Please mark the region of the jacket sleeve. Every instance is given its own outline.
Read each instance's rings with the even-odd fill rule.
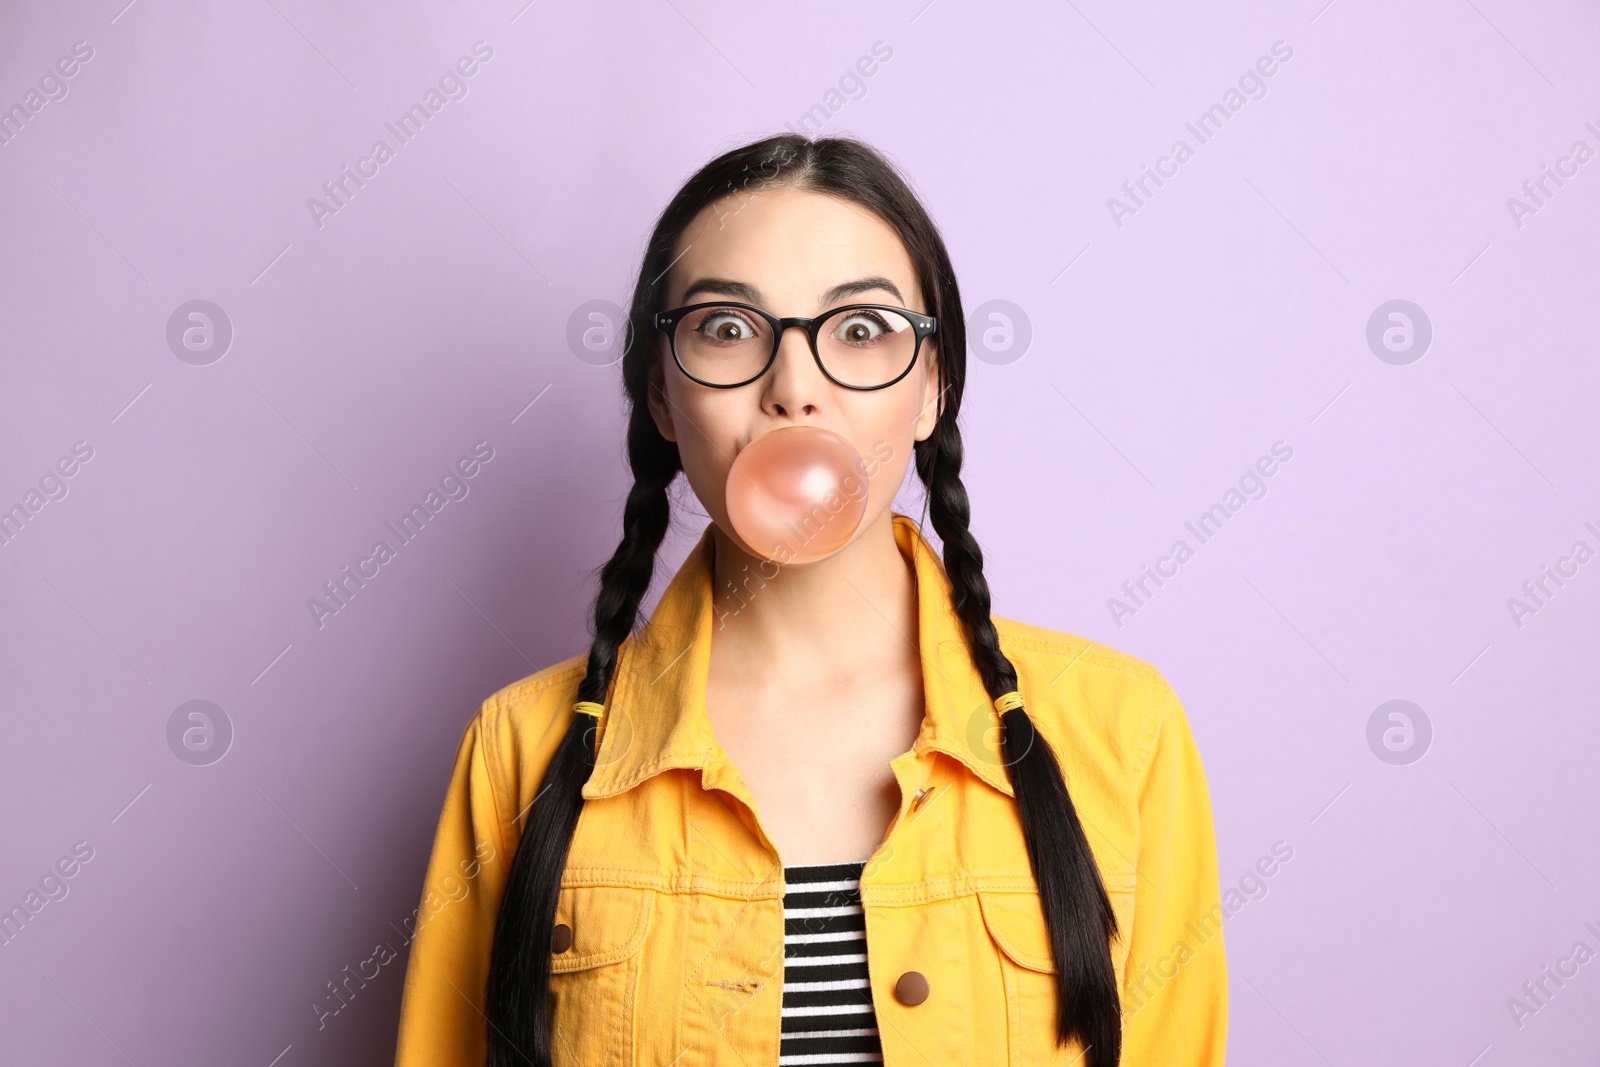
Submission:
[[[1138,865],[1133,919],[1123,993],[1124,1067],[1152,1067],[1181,1064],[1187,1067],[1222,1067],[1225,1053],[1228,991],[1214,829],[1204,769],[1182,706],[1169,686],[1162,685],[1167,695],[1146,767],[1138,783],[1139,830]]]
[[[493,728],[485,722],[491,706],[488,702],[469,725],[458,748],[425,879],[420,905],[406,924],[406,935],[411,937],[396,1055],[396,1067],[481,1067],[486,1058],[486,1020],[482,1012],[494,925],[506,883],[515,840],[506,840],[507,814],[494,777],[495,763],[488,750],[495,740]]]

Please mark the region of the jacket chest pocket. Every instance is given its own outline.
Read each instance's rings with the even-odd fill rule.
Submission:
[[[551,1012],[552,1056],[555,1064],[591,1067],[602,1065],[634,1065],[636,1057],[636,1024],[641,956],[653,915],[655,891],[634,888],[597,886],[563,888],[559,894],[552,945],[549,1008]]]
[[[1007,1047],[1010,1063],[1069,1065],[1082,1062],[1083,1048],[1076,1039],[1064,1045],[1057,1044],[1057,973],[1042,909],[1036,893],[979,891],[978,896],[985,926],[999,951],[1007,1008]],[[1106,887],[1121,935],[1110,946],[1118,988],[1122,989],[1134,895],[1132,886],[1108,883]]]

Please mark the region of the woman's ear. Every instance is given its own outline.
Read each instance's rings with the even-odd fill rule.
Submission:
[[[647,377],[647,401],[650,413],[662,437],[668,441],[677,442],[671,412],[671,406],[666,399],[664,380],[664,361],[662,353],[658,352],[651,357]]]
[[[926,440],[932,433],[938,422],[942,389],[942,366],[938,356],[937,346],[929,342],[922,358],[926,360],[921,408],[914,424],[914,441]]]

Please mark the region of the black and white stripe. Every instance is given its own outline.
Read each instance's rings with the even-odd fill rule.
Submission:
[[[882,1051],[871,998],[859,880],[866,861],[840,864],[791,866],[785,868],[785,960],[779,1064],[812,1067],[883,1062]]]

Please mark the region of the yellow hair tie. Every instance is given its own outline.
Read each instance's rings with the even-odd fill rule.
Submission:
[[[598,718],[602,717],[604,706],[602,703],[590,701],[578,701],[573,704],[574,713],[586,714]]]
[[[1010,710],[1024,706],[1024,700],[1021,693],[1015,689],[1002,695],[994,700],[994,705],[997,711],[1002,714]]]

